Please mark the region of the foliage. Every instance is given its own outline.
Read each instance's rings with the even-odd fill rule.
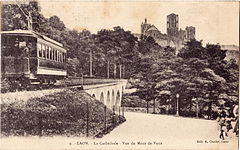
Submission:
[[[131,107],[135,108],[133,107],[138,107],[145,108],[146,106],[146,101],[144,99],[140,99],[138,96],[128,95],[124,95],[124,96],[121,102],[121,106],[126,107]]]
[[[31,1],[28,3],[20,3],[20,4],[8,2],[4,2],[1,8],[1,16],[2,20],[1,25],[1,30],[9,30],[24,29],[28,29],[27,22],[27,16],[31,16],[33,24],[33,28],[34,30],[38,30],[40,29],[40,25],[44,20],[44,19],[43,15],[38,12],[40,12],[40,8],[37,1]]]
[[[110,61],[110,77],[114,78],[118,77],[115,75],[120,73],[118,68],[116,71],[116,67],[112,67],[121,64],[123,67],[123,74],[128,75],[132,74],[127,71],[131,69],[131,64],[134,58],[134,54],[133,50],[137,40],[131,33],[130,31],[125,31],[120,27],[114,27],[113,30],[101,30],[96,34],[92,34],[87,30],[79,31],[67,29],[64,24],[58,16],[54,15],[49,18],[45,18],[40,12],[41,10],[39,6],[37,1],[31,1],[28,3],[4,3],[2,9],[2,30],[28,29],[27,24],[27,18],[30,13],[33,23],[33,30],[38,32],[55,40],[64,44],[64,46],[68,51],[68,57],[70,61],[73,59],[78,59],[79,64],[77,64],[78,67],[76,68],[76,64],[68,63],[68,66],[75,69],[68,69],[70,70],[69,74],[73,75],[80,76],[81,73],[86,74],[90,74],[89,71],[90,57],[89,55],[91,50],[93,57],[93,66],[94,70],[93,74],[97,76],[107,77],[107,62]]]
[[[83,92],[81,92],[75,89],[71,89],[48,95],[38,98],[32,98],[27,101],[18,101],[11,103],[5,103],[1,104],[1,133],[3,136],[16,135],[28,135],[26,136],[35,135],[56,135],[79,136],[86,136],[87,110],[87,102],[89,107],[89,136],[93,136],[99,133],[103,130],[104,126],[104,104],[96,100],[89,95]],[[119,117],[111,111],[112,110],[107,109],[107,113],[108,127],[114,127],[123,121],[125,119],[121,116],[121,120],[118,120]],[[115,119],[115,123],[110,120]]]
[[[76,76],[80,75],[75,73],[77,73],[79,69],[78,70],[79,64],[79,63],[78,59],[74,58],[75,59],[68,58],[67,61],[67,70],[68,76]]]
[[[180,110],[184,115],[184,112],[191,114],[195,110],[198,102],[201,112],[207,108],[211,112],[213,107],[217,107],[223,103],[229,104],[230,106],[238,101],[238,81],[239,77],[238,72],[239,65],[233,60],[225,61],[226,51],[222,50],[220,45],[207,44],[204,48],[201,41],[193,39],[187,42],[176,56],[176,49],[169,47],[162,47],[155,42],[154,37],[141,35],[139,41],[130,31],[126,31],[122,28],[118,26],[110,30],[103,29],[92,35],[88,30],[79,31],[67,29],[59,17],[53,16],[48,19],[42,16],[37,1],[31,1],[31,2],[18,5],[12,3],[4,4],[2,8],[2,30],[27,29],[26,17],[19,8],[20,6],[24,13],[30,12],[33,19],[33,30],[38,32],[64,44],[65,47],[68,51],[68,74],[71,76],[79,76],[82,74],[90,74],[89,68],[90,64],[90,59],[89,54],[92,53],[94,75],[103,77],[107,77],[108,63],[110,64],[110,69],[109,73],[111,78],[117,78],[120,71],[116,66],[121,64],[124,68],[122,72],[125,78],[133,78],[139,81],[133,86],[139,88],[135,94],[148,102],[155,99],[161,105],[171,105],[174,110],[176,106],[176,94],[180,94]],[[197,101],[192,99],[197,98]]]
[[[175,51],[169,47],[163,48],[151,42],[143,44],[143,50],[141,50],[140,58],[137,63],[138,67],[132,76],[140,81],[135,83],[135,85],[138,89],[134,94],[148,101],[158,100],[160,106],[163,105],[171,105],[171,108],[176,110],[176,103],[177,99],[175,95],[179,94],[180,115],[187,115],[194,116],[196,111],[196,105],[198,105],[200,109],[200,115],[208,110],[207,113],[209,117],[213,114],[216,107],[221,105],[224,103],[229,104],[232,108],[232,104],[238,101],[238,98],[236,98],[238,86],[238,65],[233,60],[228,62],[223,59],[226,57],[225,51],[221,50],[219,45],[211,45],[209,44],[205,47],[203,47],[201,41],[192,40],[187,42],[184,48],[179,52],[178,56],[175,56]],[[225,94],[224,97],[221,95]]]

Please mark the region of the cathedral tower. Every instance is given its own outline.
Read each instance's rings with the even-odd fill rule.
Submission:
[[[179,24],[179,19],[177,14],[171,13],[173,14],[168,15],[167,18],[167,35],[172,36],[177,36],[178,32]]]

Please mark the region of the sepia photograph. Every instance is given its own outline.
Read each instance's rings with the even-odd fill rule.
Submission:
[[[201,0],[197,1],[175,0],[170,1],[156,0],[24,0],[4,0],[0,2],[1,24],[0,29],[1,65],[1,89],[0,144],[1,150],[126,150],[235,150],[239,149],[239,29],[239,1],[225,1]]]

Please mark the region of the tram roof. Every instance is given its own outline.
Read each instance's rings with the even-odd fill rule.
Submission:
[[[1,31],[0,34],[15,34],[30,35],[35,36],[39,38],[41,38],[52,43],[57,45],[63,47],[63,44],[60,43],[56,41],[41,34],[30,30],[13,30],[9,31]]]

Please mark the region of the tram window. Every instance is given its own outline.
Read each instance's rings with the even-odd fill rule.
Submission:
[[[48,51],[48,48],[45,44],[45,53],[46,57],[44,58],[48,58],[48,53],[47,55]]]
[[[50,59],[53,60],[53,50],[50,50]]]
[[[49,48],[51,47],[48,47],[48,59],[50,59],[50,49]]]
[[[43,58],[46,58],[46,49],[45,45],[42,45],[43,54]]]
[[[54,49],[52,47],[52,60],[54,60],[55,52],[54,54]]]
[[[20,41],[19,44],[19,48],[23,48],[27,46],[27,45],[26,41]]]
[[[60,52],[58,52],[58,62],[60,62]]]
[[[55,61],[57,61],[57,50],[55,50]]]
[[[56,61],[58,61],[58,51],[56,49]]]
[[[60,52],[59,57],[59,62],[62,62],[62,52]]]
[[[61,59],[61,52],[59,52],[59,54],[58,58],[59,56],[58,61],[60,62],[61,61],[60,57]]]
[[[38,50],[39,54],[39,57],[42,57],[42,45],[39,43],[37,43]]]
[[[64,60],[66,64],[67,61],[67,56],[65,52],[64,55],[65,59]]]
[[[63,61],[65,64],[66,60],[66,53],[64,53],[63,56]]]
[[[2,56],[10,56],[17,57],[21,56],[25,57],[32,56],[36,57],[37,54],[36,49],[39,49],[40,47],[36,42],[34,38],[30,37],[28,37],[17,35],[10,35],[2,34],[1,43],[1,48]]]
[[[33,57],[37,57],[37,42],[36,38],[32,37],[25,37],[27,42],[27,46],[29,53],[27,53],[27,55]],[[25,52],[28,52],[26,50],[25,48]]]
[[[56,49],[52,48],[52,60],[54,60],[55,56],[55,50]]]
[[[52,47],[52,60],[54,60],[54,51]]]
[[[54,57],[53,53],[53,49],[51,47],[51,60],[53,60],[53,55]]]
[[[65,62],[66,56],[64,52],[63,55],[63,61],[65,64],[66,60]]]
[[[52,50],[50,46],[49,48],[49,59],[53,60],[52,59]]]
[[[53,49],[53,60],[55,60],[55,49]]]
[[[63,62],[63,57],[62,52],[60,56],[61,58],[61,62]]]
[[[57,50],[57,62],[59,59],[59,54]]]
[[[67,61],[67,53],[65,53],[65,64]]]
[[[60,59],[60,57],[61,53],[59,52],[58,58],[58,62],[62,61]]]
[[[1,43],[2,41],[1,46],[1,51],[4,56],[12,56],[16,57],[21,55],[20,50],[20,44],[19,46],[20,41],[18,36],[14,36],[4,35],[4,34],[1,36],[6,36],[6,38],[2,37],[1,40],[2,40]]]
[[[13,49],[14,51],[14,48],[12,47],[14,47],[12,43],[15,41],[11,40],[12,39],[14,38],[9,39],[11,38],[10,37],[6,35],[3,34],[1,38],[1,54],[4,56],[13,56],[14,52],[9,49]]]
[[[61,53],[59,51],[58,61],[60,62],[61,61],[60,57]]]
[[[49,48],[50,47],[46,46],[46,58],[49,59]]]
[[[58,61],[58,50],[56,50],[56,61]]]
[[[55,60],[55,49],[53,49],[53,60]]]

